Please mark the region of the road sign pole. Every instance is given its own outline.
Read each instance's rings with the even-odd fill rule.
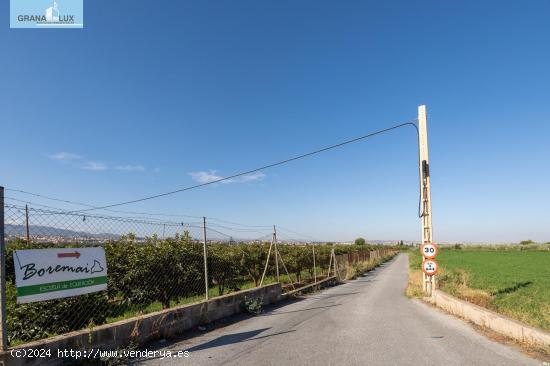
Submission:
[[[4,204],[4,187],[0,186],[0,350],[4,352],[7,348],[7,338],[6,315],[6,294],[5,271],[5,249]]]
[[[433,229],[432,224],[431,199],[430,178],[430,172],[428,146],[427,123],[427,119],[426,106],[421,104],[418,108],[419,146],[419,161],[421,192],[421,207],[422,237],[422,244],[427,243],[431,243],[433,239],[432,233]],[[429,276],[423,273],[423,288],[426,294],[431,295],[434,287],[435,280],[435,276]]]

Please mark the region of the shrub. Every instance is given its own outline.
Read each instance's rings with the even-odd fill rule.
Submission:
[[[243,307],[245,311],[249,313],[259,315],[262,311],[262,305],[263,299],[260,295],[260,297],[251,297],[245,296],[244,302],[243,303]]]
[[[258,286],[262,276],[269,248],[269,244],[243,244],[245,243],[237,245],[240,252],[240,262],[241,274],[248,277]]]
[[[209,278],[213,284],[218,286],[219,295],[223,295],[226,289],[233,290],[238,290],[241,283],[244,282],[240,276],[240,266],[241,254],[237,248],[223,244],[214,244],[208,246],[208,260]]]
[[[366,243],[365,239],[360,237],[361,238],[357,238],[354,243],[356,244],[354,245],[365,245]]]

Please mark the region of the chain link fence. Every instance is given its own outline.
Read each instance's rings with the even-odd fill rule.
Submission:
[[[255,240],[238,240],[202,222],[174,222],[141,217],[118,217],[4,204],[6,315],[8,345],[13,347],[31,341],[129,318],[148,313],[228,294],[237,291],[277,282],[281,283],[284,292],[315,283],[334,275],[341,279],[351,278],[359,269],[358,264],[372,263],[376,256],[388,254],[385,250],[374,253],[367,250],[343,254],[335,252],[333,245],[311,244],[278,244],[276,234],[267,235]],[[15,282],[15,266],[21,266],[14,257],[15,250],[55,248],[81,248],[100,247],[105,251],[108,277],[107,290],[83,295],[29,303],[18,303]]]

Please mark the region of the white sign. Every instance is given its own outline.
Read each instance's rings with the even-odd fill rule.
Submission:
[[[420,249],[422,254],[424,258],[429,259],[434,259],[438,254],[438,248],[436,244],[432,243],[426,243],[421,245]]]
[[[437,262],[435,260],[431,259],[425,259],[422,264],[422,269],[425,274],[429,276],[432,276],[436,274],[438,270],[439,266]]]
[[[18,303],[26,303],[73,296],[100,291],[107,289],[107,267],[104,248],[100,247],[90,248],[66,248],[23,250],[13,251]]]

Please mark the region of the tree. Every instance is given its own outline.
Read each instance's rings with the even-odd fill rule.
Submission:
[[[279,250],[289,272],[294,273],[297,282],[301,282],[302,278],[302,271],[307,270],[312,273],[313,266],[313,262],[312,251],[308,247],[304,246],[292,245],[294,246],[281,246]]]
[[[209,276],[211,281],[218,286],[219,295],[223,295],[226,289],[234,290],[238,290],[239,282],[240,253],[237,248],[223,244],[213,244],[208,246],[208,258]]]
[[[366,240],[364,238],[360,237],[355,240],[355,245],[364,245],[366,244]]]
[[[243,244],[238,245],[241,255],[240,266],[243,271],[243,275],[248,275],[254,282],[256,287],[258,286],[262,276],[267,257],[269,246],[269,244]],[[272,255],[275,255],[272,250]]]
[[[170,238],[163,240],[153,237],[149,238],[143,243],[138,243],[127,241],[111,242],[105,246],[109,271],[109,284],[108,289],[110,297],[119,298],[128,303],[145,305],[158,300],[164,308],[170,307],[170,301],[183,297],[194,296],[205,292],[203,285],[204,277],[202,246],[188,241],[185,235],[174,239]]]

